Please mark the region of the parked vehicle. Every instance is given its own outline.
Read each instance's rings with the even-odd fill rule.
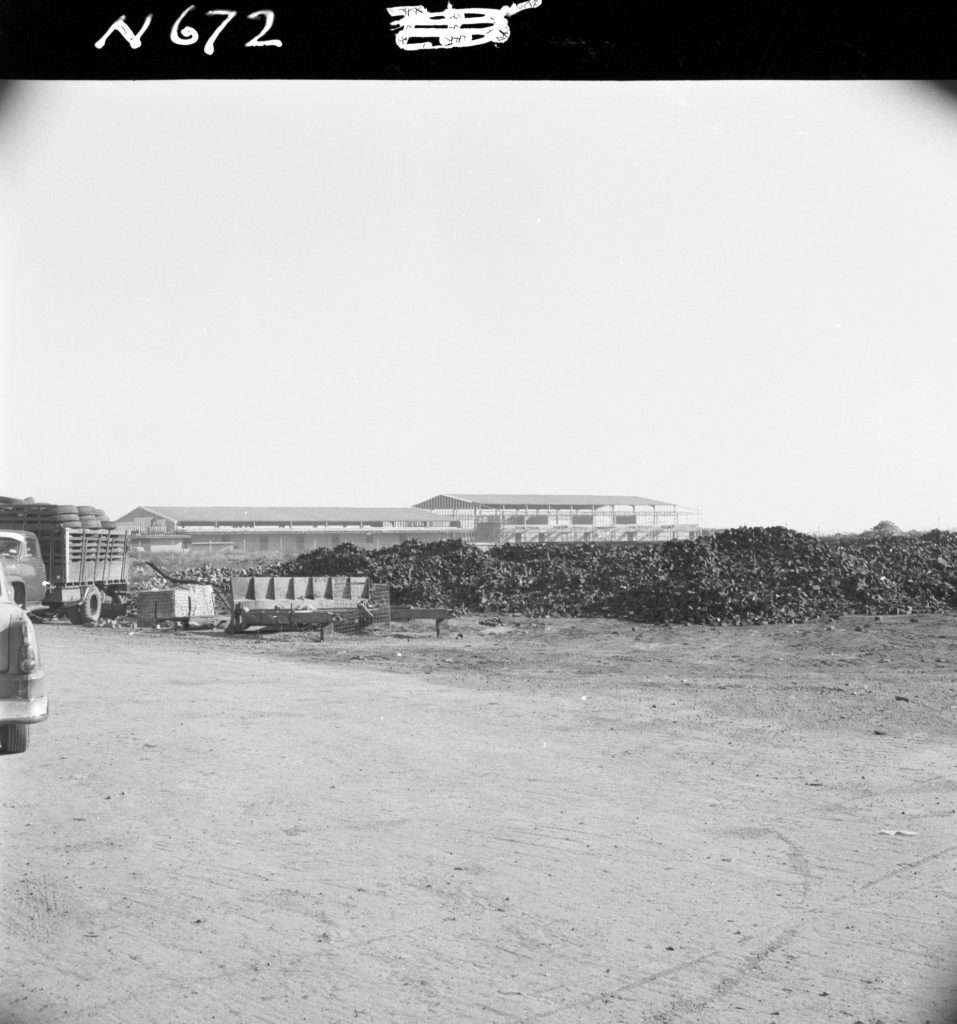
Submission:
[[[44,608],[51,613],[62,614],[75,624],[95,624],[104,613],[116,615],[124,611],[129,589],[129,538],[98,510],[84,506],[80,507],[0,500],[0,559],[5,565],[15,601],[28,610]]]
[[[14,601],[24,609],[30,609],[42,606],[48,584],[46,577],[46,570],[40,551],[40,543],[36,534],[28,531],[17,531],[0,529],[0,560],[3,564]]]
[[[30,727],[47,719],[49,711],[49,702],[34,624],[25,610],[16,603],[1,559],[0,562],[0,755],[26,752],[30,738]]]

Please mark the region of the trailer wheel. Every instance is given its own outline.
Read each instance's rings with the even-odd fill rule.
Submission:
[[[82,600],[78,606],[80,621],[86,625],[96,625],[100,618],[102,610],[102,596],[99,590],[94,586],[90,586],[86,592]]]
[[[0,755],[23,753],[28,749],[30,737],[29,724],[9,724],[0,727]]]

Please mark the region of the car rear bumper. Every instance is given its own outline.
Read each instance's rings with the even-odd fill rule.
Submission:
[[[31,724],[44,721],[48,717],[49,709],[49,697],[45,695],[40,697],[30,698],[0,699],[0,724]]]

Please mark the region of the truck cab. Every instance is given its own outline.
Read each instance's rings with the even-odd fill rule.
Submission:
[[[0,529],[0,558],[13,601],[25,609],[31,609],[42,605],[47,590],[46,569],[41,554],[40,545],[37,534],[27,531]]]

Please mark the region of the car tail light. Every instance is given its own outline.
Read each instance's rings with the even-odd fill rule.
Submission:
[[[19,672],[27,674],[33,672],[37,667],[38,663],[36,639],[33,624],[29,618],[25,617],[21,621],[22,641],[19,656]]]

